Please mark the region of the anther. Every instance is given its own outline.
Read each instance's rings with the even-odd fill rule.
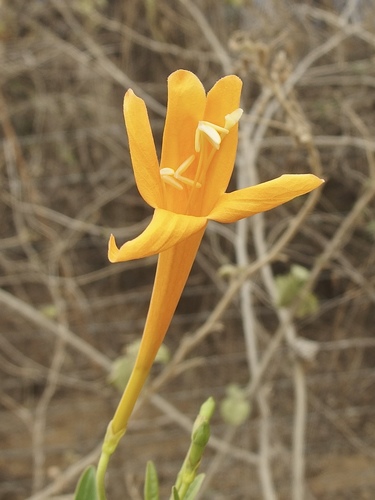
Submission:
[[[222,127],[207,121],[200,121],[196,130],[195,137],[195,148],[196,152],[200,152],[201,148],[202,135],[204,135],[216,150],[218,150],[224,137],[228,134],[230,129],[238,122],[242,115],[243,111],[240,107],[231,113],[225,116],[225,123],[224,127]]]
[[[225,118],[225,127],[228,131],[229,130],[235,125],[238,123],[243,113],[243,111],[241,108],[237,108],[236,110],[231,113],[226,115]]]
[[[181,174],[185,172],[189,166],[193,163],[195,156],[191,155],[175,170],[171,168],[167,167],[160,169],[160,174],[163,181],[167,183],[180,190],[182,190],[183,186],[181,183],[194,187],[200,188],[201,184],[193,180],[183,176]]]

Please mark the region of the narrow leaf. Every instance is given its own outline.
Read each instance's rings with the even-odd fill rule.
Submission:
[[[179,496],[179,494],[177,489],[174,485],[172,489],[173,500],[181,500]]]
[[[159,488],[157,472],[155,466],[152,461],[147,462],[145,479],[144,492],[144,500],[159,500]]]
[[[194,500],[198,493],[203,483],[205,477],[205,473],[200,473],[202,474],[197,475],[189,487],[184,498],[184,500]]]
[[[98,496],[96,486],[96,482],[95,477],[96,475],[94,466],[89,466],[82,474],[79,480],[75,493],[74,500],[98,500]]]

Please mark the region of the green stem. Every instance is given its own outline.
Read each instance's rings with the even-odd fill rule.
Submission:
[[[96,474],[96,483],[98,498],[98,500],[106,500],[105,485],[105,476],[107,468],[109,461],[110,455],[102,453],[99,460],[99,461]]]
[[[99,461],[96,473],[96,483],[98,498],[98,500],[106,500],[105,485],[105,477],[110,457],[114,452],[120,440],[124,434],[126,430],[126,428],[116,433],[113,432],[112,421],[111,421],[108,426],[105,437],[103,442],[101,455]]]

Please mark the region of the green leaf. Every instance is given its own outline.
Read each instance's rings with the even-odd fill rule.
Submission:
[[[200,473],[202,474],[197,475],[189,487],[184,498],[184,500],[195,500],[196,495],[198,494],[201,487],[203,483],[205,477],[205,473]]]
[[[250,415],[251,407],[250,402],[249,402],[245,391],[235,384],[230,384],[226,389],[226,396],[221,403],[220,408],[220,412],[222,417],[225,422],[229,424],[234,426],[238,426],[245,422]]]
[[[145,479],[144,492],[144,500],[159,500],[159,488],[157,472],[153,462],[147,462]]]
[[[75,493],[74,500],[98,500],[98,496],[96,486],[96,474],[95,467],[89,466],[82,474],[79,480]]]
[[[275,280],[278,297],[278,305],[281,307],[289,307],[297,297],[305,284],[308,280],[310,275],[310,271],[302,266],[298,265],[292,265],[289,273],[277,276]],[[319,303],[315,294],[309,291],[305,296],[297,311],[297,317],[304,317],[317,311],[319,307]]]
[[[172,489],[173,500],[181,500],[178,493],[177,489],[174,485]]]

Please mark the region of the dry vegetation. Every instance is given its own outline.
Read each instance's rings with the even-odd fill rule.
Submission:
[[[95,462],[103,435],[120,395],[105,381],[112,361],[140,335],[152,285],[155,258],[109,266],[106,255],[107,238],[112,230],[120,242],[138,235],[152,214],[135,189],[121,110],[124,91],[130,86],[147,101],[156,136],[161,138],[168,74],[181,67],[195,71],[208,89],[222,74],[236,72],[244,81],[242,124],[237,166],[231,187],[247,185],[286,173],[310,171],[327,179],[323,190],[235,226],[210,225],[166,342],[173,356],[167,367],[156,366],[142,402],[112,463],[110,498],[140,499],[146,460],[155,460],[165,499],[188,445],[190,424],[199,406],[210,394],[220,402],[229,383],[245,386],[253,408],[249,420],[234,429],[216,413],[212,438],[203,466],[208,475],[202,499],[371,499],[375,497],[375,336],[375,219],[373,199],[375,194],[375,6],[371,0],[304,2],[289,1],[157,0],[1,0],[0,5],[0,120],[2,135],[0,158],[0,326],[0,499],[8,500],[68,498],[84,465]],[[277,306],[275,276],[287,272],[294,263],[310,270],[309,278],[287,309]],[[320,304],[317,310],[299,319],[295,314],[307,291],[314,290]]]

